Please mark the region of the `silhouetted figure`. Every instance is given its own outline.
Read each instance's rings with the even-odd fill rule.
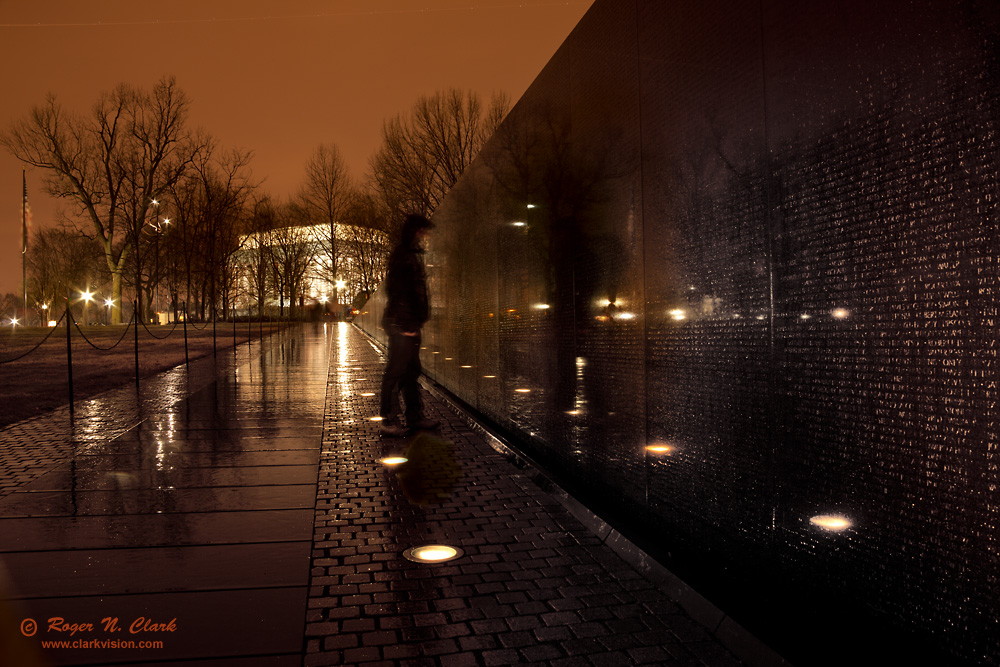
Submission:
[[[406,433],[396,418],[399,412],[398,393],[402,393],[405,406],[406,425],[412,430],[429,429],[436,427],[437,422],[425,418],[417,384],[421,371],[419,355],[421,343],[420,330],[429,317],[429,303],[423,257],[423,241],[433,227],[433,223],[423,216],[411,215],[405,219],[399,243],[390,255],[386,280],[387,303],[382,320],[382,326],[389,336],[388,356],[381,386],[381,434],[399,436]]]

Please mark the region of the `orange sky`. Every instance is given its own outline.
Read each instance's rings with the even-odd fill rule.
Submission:
[[[0,99],[0,127],[6,128],[52,91],[66,108],[87,111],[100,93],[123,81],[149,88],[164,74],[173,75],[192,101],[190,121],[216,136],[223,147],[237,146],[254,150],[253,170],[269,192],[282,198],[294,192],[302,181],[304,164],[318,143],[337,143],[356,177],[360,177],[378,143],[382,119],[406,110],[421,95],[449,87],[474,89],[484,96],[505,89],[516,102],[592,3],[588,0],[305,0],[174,0],[158,3],[135,0],[47,0],[43,3],[0,1],[0,59],[4,62]],[[20,228],[21,164],[0,148],[0,292],[20,293]],[[42,172],[28,168],[28,189],[35,225],[52,224],[57,204],[42,190]]]

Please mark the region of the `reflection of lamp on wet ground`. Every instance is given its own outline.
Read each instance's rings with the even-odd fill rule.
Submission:
[[[825,530],[837,532],[845,530],[852,526],[852,522],[847,518],[841,515],[823,514],[825,515],[817,515],[810,518],[810,523]]]

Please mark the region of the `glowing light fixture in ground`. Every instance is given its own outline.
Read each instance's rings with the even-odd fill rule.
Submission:
[[[834,318],[841,319],[847,318],[850,314],[848,310],[843,308],[836,308],[831,313]]]
[[[655,444],[646,447],[647,451],[657,454],[665,454],[673,452],[676,449],[672,446],[664,444]]]
[[[546,310],[550,308],[550,304],[535,304],[532,308],[539,310]]]
[[[516,221],[511,223],[514,226],[518,227],[522,227],[526,226],[527,223],[522,221]]]
[[[378,421],[383,421],[383,417],[379,416],[375,416],[370,418],[371,421],[380,422]]]
[[[494,375],[484,375],[483,377],[486,379],[494,379],[497,377]]]
[[[841,515],[817,515],[810,518],[810,523],[818,527],[831,531],[842,531],[852,526],[852,522],[847,518]]]
[[[465,369],[469,369],[473,367],[470,365],[462,365],[461,368]]]
[[[686,319],[686,315],[684,310],[678,309],[670,310],[669,313],[673,319],[678,321]]]
[[[408,461],[407,457],[397,456],[392,457],[386,457],[380,460],[380,464],[381,463],[388,466],[394,466],[399,465]]]
[[[623,320],[630,320],[635,318],[637,316],[633,313],[629,312],[623,312],[616,315],[617,318]]]
[[[529,389],[524,388],[521,388],[513,390],[518,393],[529,393],[532,391]]]
[[[361,396],[366,397],[374,397],[376,394],[373,392],[364,392],[366,393],[361,393]]]
[[[463,555],[463,551],[457,548],[445,545],[428,545],[424,546],[409,548],[403,552],[403,556],[409,560],[420,563],[437,563],[449,561],[457,558]]]
[[[566,414],[569,415],[576,416],[582,414],[582,411],[578,409],[576,409],[572,410],[566,411]]]

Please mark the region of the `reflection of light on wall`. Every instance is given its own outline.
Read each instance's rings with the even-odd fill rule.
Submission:
[[[682,320],[686,319],[686,315],[684,310],[679,309],[669,310],[669,313],[674,320]]]
[[[841,319],[847,318],[850,314],[849,311],[843,308],[838,308],[833,310],[831,314],[834,318]]]
[[[839,531],[844,530],[850,527],[852,523],[849,519],[841,515],[817,515],[810,518],[810,523],[826,530],[835,531]]]
[[[407,457],[397,456],[395,457],[387,457],[380,460],[381,463],[388,466],[392,466],[399,465],[408,461]]]
[[[463,552],[459,549],[444,545],[429,545],[407,549],[403,553],[404,557],[415,562],[434,563],[452,560],[461,556]]]

